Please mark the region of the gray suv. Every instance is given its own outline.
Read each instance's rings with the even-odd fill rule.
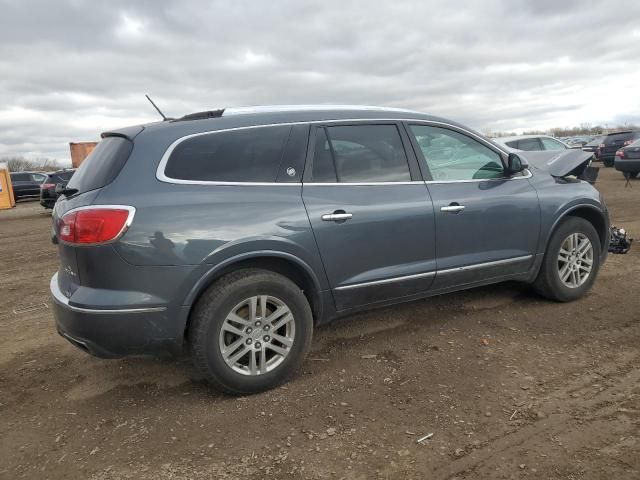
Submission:
[[[102,141],[73,177],[53,209],[53,242],[58,244],[61,266],[50,282],[58,332],[76,346],[99,357],[179,354],[187,345],[197,366],[211,383],[232,395],[263,391],[284,382],[302,362],[310,346],[314,327],[352,312],[508,280],[527,282],[547,298],[564,302],[580,298],[592,285],[607,253],[609,222],[606,208],[598,192],[581,177],[592,156],[580,150],[511,153],[476,132],[451,121],[411,111],[365,107],[318,107],[243,108],[203,112],[168,121],[105,132]]]

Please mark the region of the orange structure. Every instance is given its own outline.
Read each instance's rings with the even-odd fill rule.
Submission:
[[[15,200],[10,176],[9,172],[5,164],[0,164],[0,209],[6,209],[11,208],[15,206]]]
[[[71,155],[72,167],[76,168],[79,167],[82,162],[93,150],[96,146],[98,142],[70,142],[70,151]]]

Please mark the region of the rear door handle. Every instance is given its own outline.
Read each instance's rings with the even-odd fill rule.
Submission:
[[[441,207],[440,211],[446,213],[452,213],[456,214],[459,213],[465,209],[465,205],[459,205],[458,203],[454,202],[450,204],[451,205]]]
[[[321,219],[324,221],[328,221],[343,222],[347,220],[352,218],[353,215],[351,213],[347,213],[343,211],[337,211],[335,212],[330,214],[326,214],[322,215]]]

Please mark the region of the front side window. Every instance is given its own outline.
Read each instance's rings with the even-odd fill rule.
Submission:
[[[329,182],[360,183],[399,182],[411,180],[407,158],[398,129],[395,125],[359,125],[357,126],[337,126],[318,128],[316,135],[316,141],[312,171],[312,182],[324,183]]]
[[[568,148],[565,145],[558,141],[554,139],[545,137],[541,137],[540,141],[541,140],[544,146],[545,150],[553,151],[554,150],[563,150]]]
[[[411,125],[410,128],[421,150],[432,177],[434,181],[451,181],[474,180],[500,178],[504,176],[504,169],[500,155],[481,143],[463,134],[445,128],[422,125]]]
[[[168,178],[197,181],[244,182],[275,182],[282,158],[285,143],[291,130],[291,126],[272,126],[225,131],[197,136],[187,139],[177,145],[171,154],[165,168],[165,174]]]

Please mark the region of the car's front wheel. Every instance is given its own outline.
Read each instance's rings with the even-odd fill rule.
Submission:
[[[195,363],[210,383],[222,391],[232,394],[250,394],[270,389],[286,381],[302,363],[311,342],[313,326],[313,319],[309,304],[304,294],[297,285],[284,276],[264,270],[246,269],[224,276],[202,295],[193,312],[189,334],[189,338]]]
[[[583,296],[592,286],[599,270],[601,246],[598,235],[592,224],[583,218],[575,217],[568,217],[559,226],[552,235],[547,248],[539,274],[534,283],[535,289],[542,295],[550,299],[563,302],[575,300]]]

